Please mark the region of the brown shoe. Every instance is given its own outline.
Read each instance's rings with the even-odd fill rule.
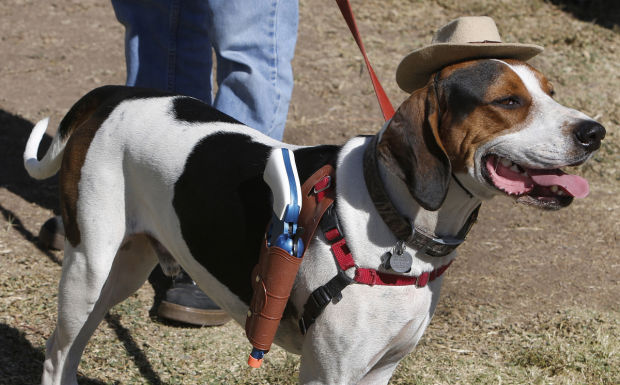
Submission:
[[[223,325],[232,318],[225,311],[220,308],[203,292],[199,288],[186,272],[182,271],[173,281],[173,285],[166,293],[158,309],[158,315],[163,318],[189,324],[201,326],[214,326]]]
[[[43,248],[47,249],[58,250],[62,250],[64,247],[65,234],[63,222],[61,216],[54,216],[46,221],[42,226],[39,233],[38,238],[40,244]]]

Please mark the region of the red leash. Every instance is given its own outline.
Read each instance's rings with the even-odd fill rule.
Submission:
[[[361,38],[356,24],[351,6],[349,0],[336,0],[336,1],[347,24],[362,54],[372,82],[383,116],[386,121],[390,119],[394,114],[394,109],[379,81],[372,67],[368,58]]]

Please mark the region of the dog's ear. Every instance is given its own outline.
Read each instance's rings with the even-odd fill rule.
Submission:
[[[440,116],[438,100],[431,82],[427,86],[414,92],[398,109],[383,134],[377,146],[377,157],[385,165],[387,169],[405,182],[412,196],[422,207],[428,210],[437,210],[443,202],[446,196],[451,173],[450,161],[440,140],[438,129]]]

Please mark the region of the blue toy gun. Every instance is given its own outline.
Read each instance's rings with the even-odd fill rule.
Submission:
[[[269,351],[284,311],[300,264],[304,246],[300,236],[303,230],[297,226],[301,208],[301,189],[293,152],[284,148],[273,149],[267,162],[263,177],[272,192],[273,200],[273,215],[264,246],[261,250],[259,261],[252,274],[252,284],[254,291],[245,325],[246,335],[253,347],[247,363],[252,367],[257,368],[261,365],[264,354]]]

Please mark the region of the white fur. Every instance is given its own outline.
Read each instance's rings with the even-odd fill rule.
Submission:
[[[65,143],[60,139],[60,135],[55,137],[50,147],[43,159],[38,162],[37,154],[38,148],[49,123],[49,117],[41,120],[34,126],[27,142],[23,157],[24,161],[24,165],[29,175],[36,179],[44,179],[53,176],[60,168]]]

